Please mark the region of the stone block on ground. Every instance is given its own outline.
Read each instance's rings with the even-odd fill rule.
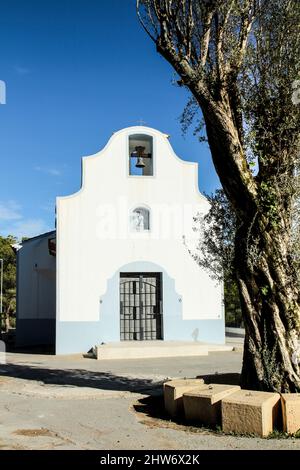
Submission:
[[[209,384],[201,388],[201,390],[195,390],[184,393],[183,398],[184,411],[187,421],[214,426],[221,423],[221,400],[224,398],[240,389],[239,385]]]
[[[177,416],[183,413],[183,405],[182,396],[185,392],[203,387],[204,383],[203,379],[178,379],[167,382],[165,382],[163,387],[164,389],[164,400],[165,408],[169,415],[173,417]]]
[[[296,433],[300,428],[300,393],[282,393],[281,396],[282,409],[283,421],[283,428],[285,432],[292,434]]]
[[[241,434],[254,434],[262,437],[267,436],[272,432],[279,422],[281,410],[280,407],[280,395],[276,393],[247,390],[240,390],[227,397],[222,400],[222,428],[224,432],[233,432]]]

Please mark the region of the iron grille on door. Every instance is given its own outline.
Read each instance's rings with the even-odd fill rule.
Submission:
[[[162,309],[161,286],[161,273],[121,273],[120,278],[120,336],[121,340],[157,340],[162,339]]]

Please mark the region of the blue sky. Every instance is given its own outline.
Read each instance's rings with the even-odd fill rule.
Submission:
[[[80,157],[98,152],[103,147],[113,132],[122,128],[138,124],[140,118],[148,125],[171,135],[170,141],[175,151],[181,158],[199,162],[199,186],[201,191],[212,192],[219,184],[211,160],[207,144],[199,142],[191,132],[184,138],[181,133],[179,118],[187,99],[186,91],[172,85],[174,73],[171,67],[156,51],[154,45],[140,26],[136,17],[134,0],[1,0],[0,19],[0,79],[6,83],[6,104],[0,104],[0,235],[32,236],[50,230],[54,227],[55,196],[71,194],[80,187]]]

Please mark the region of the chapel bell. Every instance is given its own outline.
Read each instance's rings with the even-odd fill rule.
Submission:
[[[137,146],[136,148],[135,146],[135,150],[137,154],[137,161],[135,166],[137,167],[135,168],[144,168],[145,166],[144,160],[143,159],[145,147],[141,146]]]

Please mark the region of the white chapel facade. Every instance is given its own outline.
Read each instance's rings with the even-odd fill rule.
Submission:
[[[193,217],[198,213],[206,213],[209,207],[208,202],[198,189],[198,164],[179,159],[171,147],[168,136],[154,129],[142,126],[134,126],[114,133],[103,150],[94,155],[82,158],[82,187],[77,193],[56,199],[56,230],[25,241],[18,252],[17,301],[17,344],[53,344],[57,354],[85,352],[102,343],[125,341],[201,341],[209,343],[225,343],[225,333],[222,285],[216,284],[192,257],[199,234],[193,230]]]

